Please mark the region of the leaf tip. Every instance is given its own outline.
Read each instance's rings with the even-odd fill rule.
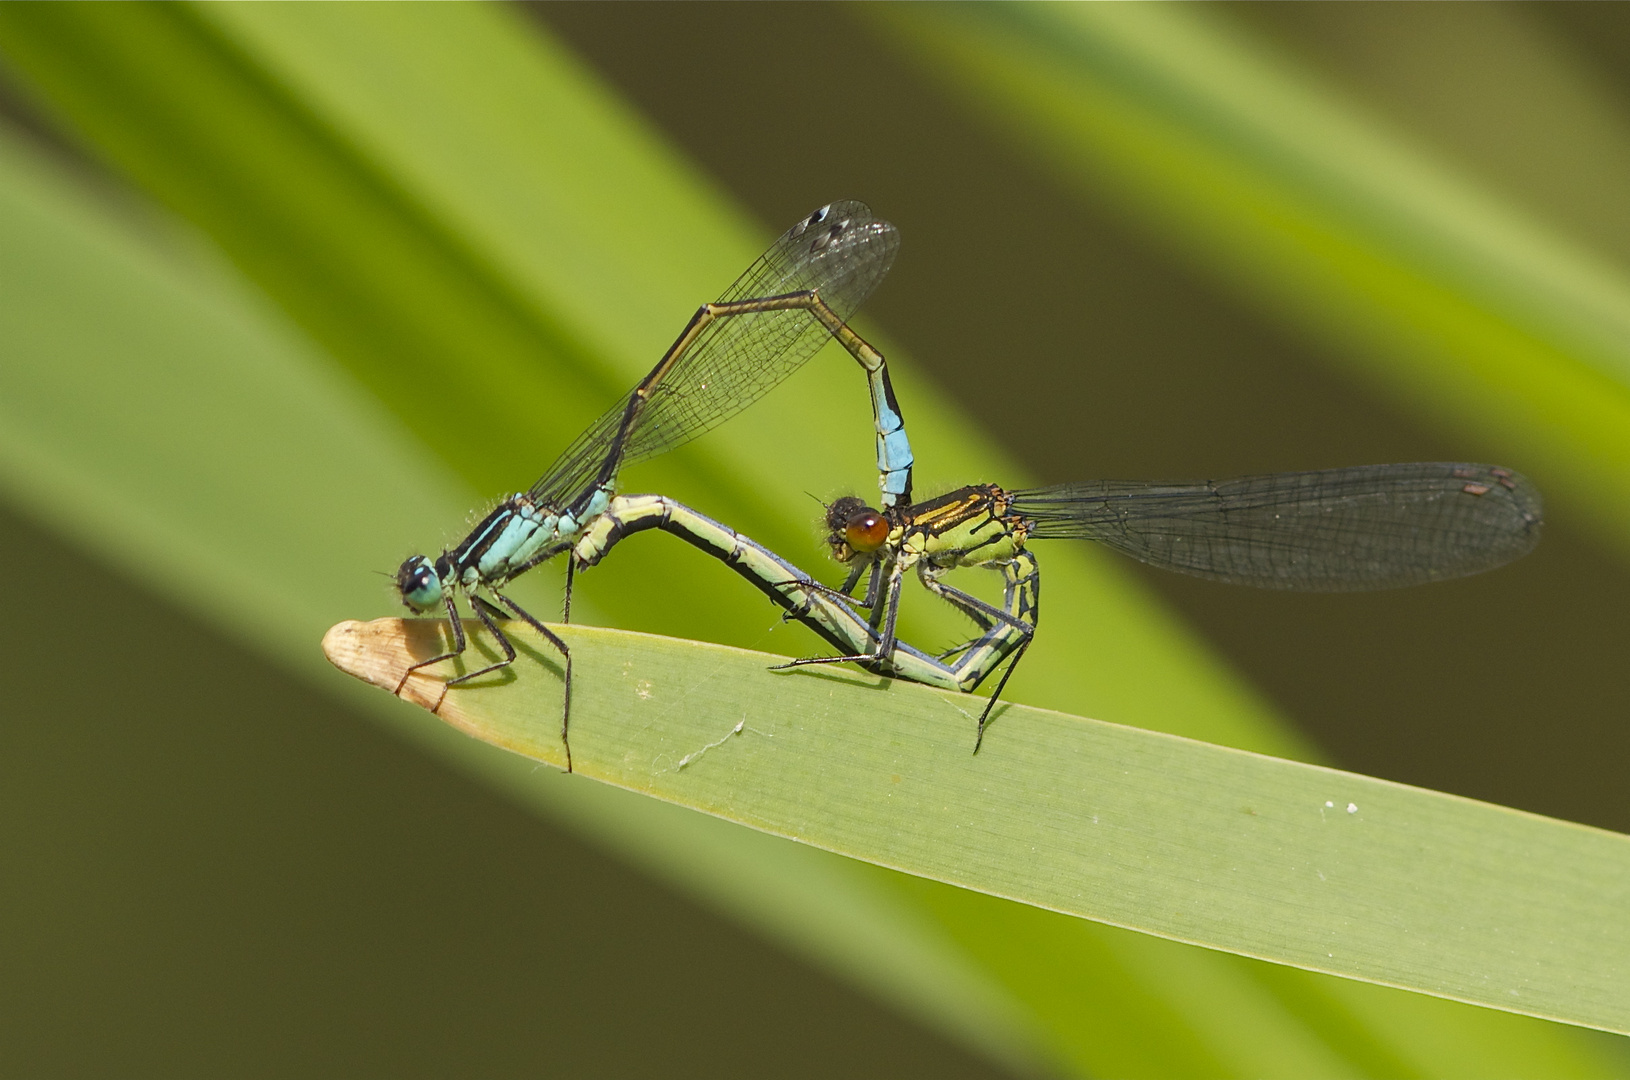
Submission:
[[[434,692],[427,694],[419,679],[404,680],[417,657],[434,655],[440,651],[439,624],[431,620],[411,620],[399,618],[383,618],[370,621],[346,620],[334,625],[323,635],[322,646],[326,658],[342,672],[434,711],[445,688],[435,681]]]

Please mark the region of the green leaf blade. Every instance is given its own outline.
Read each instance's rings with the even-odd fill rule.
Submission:
[[[598,629],[564,628],[574,656],[573,759],[583,775],[891,869],[1170,939],[1514,1012],[1630,1034],[1630,927],[1614,916],[1630,904],[1630,837],[1385,781],[1018,705],[1004,706],[979,755],[971,753],[973,719],[967,697],[849,672],[770,672],[779,657]],[[518,664],[477,685],[450,690],[421,672],[410,681],[414,698],[465,733],[540,761],[563,766],[558,678],[541,637],[511,629],[543,663]],[[412,659],[442,650],[442,625],[383,620],[335,627],[324,644],[332,661],[356,676],[393,689]]]
[[[447,47],[489,34],[494,18],[474,5],[431,9],[382,5],[349,9],[343,43],[308,34],[300,39],[233,28],[233,19],[251,20],[271,8],[205,9],[187,38],[250,81],[275,87],[282,130],[325,142],[344,177],[334,182],[368,194],[382,176],[402,207],[380,215],[378,205],[362,209],[402,235],[374,244],[368,229],[354,228],[346,210],[313,197],[285,221],[272,195],[256,197],[254,170],[228,170],[212,159],[211,139],[200,139],[194,166],[226,186],[243,185],[243,212],[257,218],[251,241],[233,248],[233,230],[211,224],[210,210],[167,195],[171,205],[205,227],[297,323],[334,353],[355,380],[371,388],[423,442],[438,449],[448,466],[425,461],[428,455],[347,395],[297,363],[278,373],[334,407],[304,417],[293,438],[319,462],[293,479],[280,465],[287,437],[251,423],[266,404],[234,385],[237,339],[187,353],[204,370],[218,365],[217,378],[181,388],[183,395],[166,402],[167,384],[131,384],[125,408],[165,416],[171,431],[133,427],[125,444],[67,440],[67,426],[37,430],[23,419],[12,430],[29,432],[30,444],[12,449],[7,478],[15,490],[39,480],[34,498],[57,521],[163,587],[204,607],[232,631],[267,641],[282,658],[309,655],[316,619],[386,608],[391,603],[386,586],[367,572],[389,568],[417,542],[454,541],[465,511],[481,499],[526,483],[562,441],[626,386],[626,371],[642,370],[696,303],[717,291],[760,247],[744,224],[694,196],[695,177],[680,175],[669,158],[634,187],[618,188],[627,177],[588,172],[600,191],[624,190],[639,206],[685,205],[688,215],[667,236],[678,236],[672,247],[619,223],[628,210],[611,200],[572,203],[581,194],[555,176],[527,174],[535,199],[588,208],[576,234],[561,229],[562,220],[516,230],[503,252],[492,246],[491,223],[530,222],[527,202],[512,195],[480,220],[471,208],[496,192],[478,184],[479,172],[440,181],[436,198],[427,197],[426,163],[446,146],[441,129],[450,122],[475,132],[492,104],[490,91],[470,96],[436,64],[429,96],[447,105],[446,113],[384,112],[359,125],[356,103],[328,86],[301,85],[299,63],[285,51],[343,45],[346,59],[369,77],[398,86],[425,56],[435,56],[438,34]],[[1143,1063],[1151,1076],[1186,1071],[1183,1062],[1223,1063],[1237,1075],[1303,1075],[1285,1064],[1354,1057],[1308,1018],[1296,994],[1251,993],[1252,966],[1218,954],[1200,953],[1031,909],[1025,917],[1037,919],[1029,948],[980,952],[970,946],[1036,1015],[1048,1018],[1058,1053],[1084,1071],[1134,1073],[1104,1062]],[[1026,698],[1115,718],[1204,734],[1218,742],[1294,750],[1292,738],[1274,732],[1259,699],[1179,625],[1102,558],[1061,548],[1049,552],[1048,627],[1015,686]],[[769,401],[697,444],[694,456],[676,455],[641,472],[636,483],[685,497],[789,553],[814,552],[805,488],[827,493],[833,475],[868,477],[862,399],[852,367],[824,357],[814,363],[795,392],[814,414],[854,416],[849,432],[820,423],[794,429]],[[826,960],[857,952],[854,940],[833,932],[842,903],[833,903],[839,860],[815,863],[810,849],[778,844],[786,876],[808,884],[797,916],[763,910],[786,886],[752,874],[769,844],[717,840],[711,849],[677,819],[626,808],[602,815],[583,809],[588,797],[549,794],[550,785],[529,783],[524,769],[495,765],[499,756],[459,739],[460,751],[433,737],[425,740],[454,761],[469,765],[524,800],[553,806],[650,865],[665,865],[673,876],[758,925]],[[656,543],[645,549],[626,548],[616,567],[601,569],[583,585],[611,620],[671,620],[687,633],[736,640],[775,617],[759,603],[742,603],[740,584],[690,551],[671,557]],[[901,363],[901,388],[922,456],[952,484],[976,475],[1010,482],[1024,478],[1001,463],[977,430]],[[244,438],[230,444],[238,481],[259,497],[238,504],[215,488],[189,489],[185,470],[168,475],[131,468],[141,454],[159,460],[206,428],[231,433],[236,423]],[[84,384],[94,385],[111,366],[148,364],[158,371],[168,360],[161,340],[148,350],[87,350],[72,368],[35,355],[53,403],[72,414]],[[1016,1061],[1011,1033],[997,1030],[1014,1017],[985,1021],[923,990],[915,1002],[897,995],[913,978],[861,976],[861,982],[890,993],[955,1037],[959,1028],[980,1027],[964,1037],[985,1045],[1005,1045]],[[923,881],[900,893],[967,942],[989,932],[991,900]],[[641,290],[627,290],[634,306],[612,307],[599,295],[616,272],[585,276],[592,288],[576,290],[570,271],[555,271],[562,293],[552,293],[521,273],[512,252],[534,250],[532,274],[544,279],[549,264],[567,268],[605,258],[628,270],[619,280],[641,281]],[[107,291],[65,289],[50,298],[59,321],[95,323],[117,347],[122,326],[119,282],[109,282]],[[450,355],[446,366],[426,382],[402,379],[404,359],[374,340],[369,326],[384,322],[389,330],[423,331]],[[121,130],[155,132],[186,119],[172,113],[213,108],[208,96],[180,94],[162,105],[146,102],[103,119],[100,138],[113,138]],[[592,165],[608,138],[624,149],[648,138],[648,133],[615,130],[605,115],[584,126],[579,140],[548,144],[563,162]],[[1088,1038],[1080,1033],[1079,1013],[1104,996],[1152,1003],[1139,1025],[1124,1032],[1103,1025]],[[533,77],[508,66],[558,63],[567,87],[581,74],[570,64],[522,45],[485,56],[501,87]],[[344,305],[312,315],[302,292],[327,290],[381,304],[378,312],[357,312],[356,326],[326,329],[322,322]],[[1125,963],[1075,971],[1056,969],[1051,983],[1036,976],[1059,954],[1057,942],[1093,934],[1093,946],[1074,955],[1125,957]],[[74,55],[71,50],[60,59],[53,95],[71,99],[101,72],[99,53]],[[356,291],[339,276],[362,274],[390,283],[408,262],[403,251],[431,265],[420,280],[392,289]],[[146,49],[141,35],[112,34],[99,47],[130,46],[121,63],[143,64],[164,54]],[[1382,1013],[1347,1005],[1339,986],[1328,994],[1384,1040],[1394,1021]],[[338,34],[326,8],[292,5],[265,20],[311,18],[311,25]],[[1450,1022],[1440,1008],[1431,1014],[1445,1030],[1486,1032],[1487,1023],[1458,1008]],[[912,639],[931,641],[940,626],[918,604],[909,609]],[[486,136],[519,147],[539,137],[536,129],[520,122]],[[8,50],[16,47],[18,21],[33,16],[18,5],[2,12]],[[1148,1041],[1199,1049],[1165,1058],[1138,1043]],[[411,155],[369,125],[388,122],[404,135]],[[900,932],[901,923],[880,919],[869,928],[873,939]],[[878,874],[873,892],[902,889],[896,875]],[[318,241],[329,233],[348,250],[334,258]],[[98,98],[97,109],[119,105],[122,91],[118,87]],[[441,307],[447,297],[473,296],[462,313]],[[76,482],[52,489],[67,471],[55,467],[70,459]],[[1415,1002],[1388,995],[1396,1012],[1414,1014]],[[610,342],[633,341],[635,327],[645,327],[627,353],[613,352]],[[163,303],[150,295],[125,283],[135,303]],[[920,955],[911,961],[936,976],[954,965],[922,963]],[[1477,1060],[1470,1047],[1460,1047],[1449,1058],[1461,1062]],[[128,171],[157,189],[142,164],[135,161]],[[437,726],[409,723],[398,726],[416,737]],[[647,266],[664,267],[663,280],[639,278]],[[252,108],[242,117],[228,110],[227,125],[252,121]],[[458,495],[457,476],[483,495]],[[1499,1016],[1503,1031],[1534,1029]],[[11,249],[12,264],[27,266],[27,251]],[[284,232],[314,240],[284,246]],[[276,274],[257,263],[289,260]],[[852,974],[862,967],[839,960],[837,968]],[[1418,1068],[1424,1074],[1444,1075],[1441,1066]],[[493,422],[504,414],[519,417],[508,425]],[[466,16],[483,27],[454,25]],[[550,595],[547,585],[536,581],[540,598]],[[446,326],[470,328],[469,335],[447,331]],[[512,326],[501,333],[481,324]],[[577,236],[571,245],[556,240],[559,236]],[[925,888],[938,899],[917,899]],[[1307,1046],[1325,1043],[1312,1058]],[[1192,986],[1211,988],[1197,998]],[[149,68],[139,78],[163,75]],[[304,389],[289,400],[305,402]],[[352,453],[365,464],[353,469]],[[598,313],[578,319],[579,309]],[[142,266],[131,277],[152,273]]]

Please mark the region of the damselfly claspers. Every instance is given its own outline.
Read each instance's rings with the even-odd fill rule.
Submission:
[[[852,568],[838,596],[848,597],[869,571],[868,592],[857,603],[871,611],[869,647],[842,655],[794,660],[789,666],[857,661],[877,671],[901,656],[895,633],[904,576],[914,569],[924,586],[972,618],[983,634],[933,659],[972,690],[1011,654],[1012,660],[980,716],[976,753],[992,708],[1033,638],[1039,614],[1039,568],[1028,541],[1065,538],[1094,540],[1148,564],[1225,583],[1298,591],[1358,591],[1400,587],[1480,573],[1524,556],[1537,543],[1542,522],[1540,493],[1522,475],[1500,466],[1459,463],[1406,463],[1263,475],[1207,482],[1094,481],[1010,492],[990,484],[966,487],[915,505],[873,509],[851,496],[830,504],[826,517],[833,556]],[[951,569],[964,566],[996,569],[1004,575],[1004,603],[1000,609],[939,580]]]
[[[565,642],[506,595],[501,588],[517,576],[570,548],[610,505],[620,468],[686,443],[757,400],[809,359],[830,338],[836,338],[867,372],[875,422],[882,502],[887,506],[909,503],[911,453],[883,357],[845,324],[887,272],[898,249],[898,232],[859,202],[842,201],[820,208],[787,231],[715,302],[702,306],[646,378],[572,442],[531,490],[510,496],[484,517],[463,541],[434,559],[418,554],[402,562],[395,583],[403,603],[414,612],[447,611],[454,645],[448,652],[412,664],[398,685],[398,693],[414,671],[460,655],[467,645],[455,600],[461,592],[504,653],[500,661],[446,681],[450,688],[509,665],[517,653],[496,622],[513,614],[538,631],[564,658],[562,736],[571,770],[569,740],[571,657]],[[572,564],[569,560],[565,611],[569,620]]]

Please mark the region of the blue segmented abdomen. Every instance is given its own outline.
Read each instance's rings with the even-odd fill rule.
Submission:
[[[914,459],[906,433],[902,426],[891,432],[885,433],[880,430],[878,440],[878,467],[881,473],[880,482],[885,507],[895,505],[909,490],[911,471]]]
[[[877,439],[877,463],[880,474],[879,480],[883,505],[890,508],[909,496],[914,458],[904,426],[903,419],[892,405],[889,389],[881,369],[870,373],[870,380]]]

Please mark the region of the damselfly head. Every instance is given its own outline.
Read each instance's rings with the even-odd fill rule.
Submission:
[[[423,555],[416,555],[403,562],[396,575],[396,587],[405,606],[416,612],[423,612],[433,609],[442,603],[443,595],[441,577],[429,558]]]
[[[841,497],[828,504],[824,504],[824,513],[823,522],[831,534],[829,542],[836,543],[840,541],[849,518],[858,512],[868,509],[862,498],[850,495]]]
[[[851,549],[859,553],[868,554],[880,548],[887,539],[890,532],[890,524],[881,511],[866,507],[849,518],[845,525],[844,536],[845,541]]]
[[[846,563],[861,555],[869,555],[883,545],[892,529],[883,512],[866,505],[859,497],[845,495],[826,507],[825,523],[830,531],[827,540],[835,560]]]

